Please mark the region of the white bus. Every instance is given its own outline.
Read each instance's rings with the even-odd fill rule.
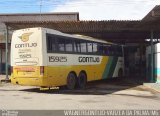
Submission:
[[[73,89],[77,87],[81,88],[85,87],[87,82],[90,81],[110,78],[117,77],[122,77],[124,73],[123,64],[122,46],[93,38],[79,35],[74,35],[66,34],[55,30],[44,28],[38,27],[36,28],[30,28],[18,30],[14,31],[12,38],[11,49],[11,64],[12,68],[11,81],[15,84],[36,86],[45,87],[50,87],[67,85],[68,89]]]

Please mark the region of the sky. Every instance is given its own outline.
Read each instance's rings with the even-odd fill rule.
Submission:
[[[156,5],[160,5],[160,0],[0,0],[0,13],[38,13],[43,12],[41,13],[50,12],[79,12],[80,20],[140,20]]]

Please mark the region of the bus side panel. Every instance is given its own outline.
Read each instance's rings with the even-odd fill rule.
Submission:
[[[47,75],[46,80],[48,80],[47,83],[49,86],[59,86],[67,84],[66,83],[66,70],[68,66],[49,66],[45,67],[47,68]]]
[[[121,62],[122,64],[122,58],[120,57],[107,56],[103,56],[101,63],[96,65],[79,65],[61,66],[47,66],[47,73],[48,85],[56,86],[65,85],[66,85],[67,79],[68,74],[73,71],[74,72],[75,72],[77,76],[79,75],[80,71],[84,70],[87,74],[87,81],[90,81],[104,79],[113,77],[117,77],[118,75],[118,71],[121,67],[122,66],[118,63]]]
[[[103,79],[102,76],[103,78],[103,74],[105,71],[106,65],[107,65],[109,61],[109,57],[107,56],[103,56],[102,61],[100,65],[96,65],[92,67],[95,68],[93,70],[89,70],[90,74],[90,76],[93,72],[94,70],[94,77],[96,78],[93,79],[89,79],[92,80],[99,80]]]
[[[120,69],[122,69],[122,74],[124,70],[123,68],[124,60],[123,62],[123,57],[118,57],[116,65],[112,76],[114,79],[114,77],[118,77],[119,75],[118,74]],[[124,75],[124,74],[123,73],[123,75]]]
[[[108,59],[106,64],[105,65],[104,71],[103,71],[102,75],[102,79],[113,78],[114,77],[118,77],[118,72],[121,67],[123,71],[123,58],[122,57],[114,56],[108,56]]]
[[[66,84],[67,80],[67,77],[70,72],[75,72],[76,74],[76,76],[78,76],[81,70],[82,72],[82,70],[86,71],[87,75],[89,81],[94,80],[94,73],[90,73],[89,70],[95,69],[94,67],[96,66],[91,66],[87,65],[89,66],[84,65],[86,66],[81,65],[83,66],[78,65],[80,66],[74,65],[76,66],[48,66],[47,68],[48,78],[47,76],[48,80],[48,84],[50,85],[57,86],[66,85],[67,83]]]
[[[107,63],[108,63],[108,56],[106,56],[102,58],[102,60],[101,64],[95,65],[74,65],[66,66],[68,65],[64,66],[65,65],[61,66],[47,66],[47,75],[46,80],[48,80],[46,85],[49,84],[47,85],[53,86],[57,86],[66,85],[67,79],[68,74],[73,71],[74,72],[75,72],[77,76],[78,76],[81,71],[84,70],[87,74],[87,80],[90,81],[94,80],[98,80],[102,79],[102,76]]]

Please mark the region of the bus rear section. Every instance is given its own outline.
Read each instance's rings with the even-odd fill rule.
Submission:
[[[11,51],[11,64],[12,68],[11,77],[11,82],[15,84],[26,85],[34,85],[39,86],[37,85],[42,85],[42,78],[44,75],[44,66],[42,66],[42,51],[43,53],[42,46],[42,29],[40,28],[32,28],[28,29],[24,29],[15,31],[12,36]]]

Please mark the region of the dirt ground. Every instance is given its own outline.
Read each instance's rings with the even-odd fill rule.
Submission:
[[[80,109],[101,109],[99,110],[108,109],[160,109],[160,93],[159,93],[148,88],[140,84],[126,83],[128,82],[121,81],[114,79],[110,79],[112,80],[109,80],[93,82],[88,83],[87,88],[84,90],[66,90],[65,88],[61,88],[58,90],[39,90],[39,88],[29,86],[25,86],[15,85],[3,83],[0,84],[0,109],[19,110],[54,110],[58,109],[59,110]]]

